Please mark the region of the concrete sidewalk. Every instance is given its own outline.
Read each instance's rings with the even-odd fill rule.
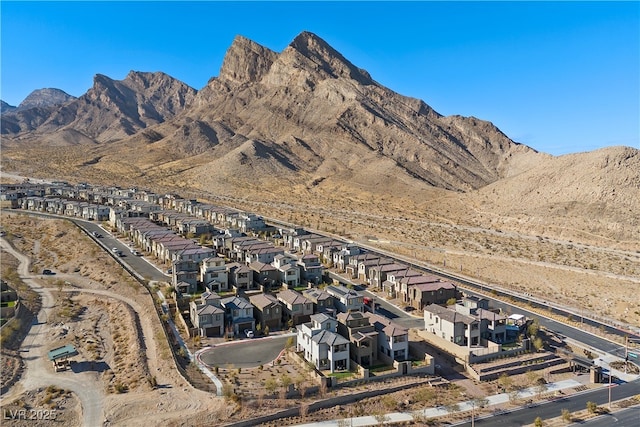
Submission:
[[[398,412],[385,414],[385,422],[390,423],[394,423],[409,422],[414,420],[413,414],[416,414],[427,419],[446,415],[451,412],[445,407],[440,406],[412,412]],[[300,427],[324,427],[345,425],[345,420],[347,425],[356,427],[380,425],[380,421],[373,416],[364,416],[342,419],[329,420],[315,423],[299,424]],[[564,389],[572,388],[581,386],[582,384],[575,380],[570,379],[548,384],[545,393],[549,393],[558,392]],[[509,402],[509,394],[505,393],[491,395],[486,397],[488,402],[486,406],[492,406],[507,403]],[[535,386],[520,391],[517,399],[524,400],[535,397],[538,393]],[[458,408],[451,413],[465,412],[473,410],[473,401],[458,402]]]

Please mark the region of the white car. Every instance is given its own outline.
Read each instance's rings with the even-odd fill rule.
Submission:
[[[253,331],[249,329],[245,329],[244,332],[247,338],[254,338],[254,333]]]

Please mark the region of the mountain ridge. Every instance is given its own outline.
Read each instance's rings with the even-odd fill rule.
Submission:
[[[553,168],[557,183],[571,182],[562,177],[563,162],[510,139],[493,123],[473,117],[443,116],[422,100],[399,94],[377,83],[366,71],[356,67],[317,35],[304,31],[279,53],[239,35],[234,38],[217,75],[198,91],[163,73],[130,72],[122,82],[97,74],[92,88],[77,99],[57,108],[35,109],[33,117],[5,125],[5,116],[16,117],[13,113],[3,114],[3,164],[20,165],[20,159],[30,152],[32,159],[49,147],[68,147],[63,153],[49,148],[46,158],[40,160],[43,170],[72,172],[79,177],[96,177],[113,182],[124,180],[228,193],[246,192],[258,198],[284,187],[301,194],[329,195],[346,188],[374,196],[393,195],[410,198],[413,191],[426,196],[463,193],[488,200],[477,205],[491,206],[501,215],[508,215],[520,203],[527,215],[539,215],[531,208],[544,206],[533,190],[538,179],[545,183],[545,191],[553,191],[551,182],[544,181],[545,168]],[[578,200],[586,207],[594,196],[584,180],[572,183],[574,190],[557,190],[556,204]],[[596,173],[622,173],[608,168]],[[518,197],[520,186],[526,190]],[[607,203],[616,203],[614,195]],[[633,181],[637,175],[625,178]]]

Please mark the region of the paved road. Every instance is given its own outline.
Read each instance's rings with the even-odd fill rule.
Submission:
[[[475,420],[475,426],[515,426],[530,425],[534,423],[535,418],[539,416],[544,420],[559,417],[563,408],[573,412],[586,409],[586,403],[591,400],[601,406],[607,406],[609,401],[609,389],[605,387],[586,393],[578,394],[562,399],[538,405],[534,407],[526,408],[498,415]],[[611,390],[611,397],[612,401],[628,398],[640,393],[640,381],[635,381],[614,386]],[[622,427],[637,427],[640,423],[640,412],[636,412],[636,418],[634,423],[630,424],[618,424]],[[471,421],[465,423],[455,424],[461,426],[471,426]],[[609,426],[613,424],[603,424]]]
[[[40,286],[29,272],[29,258],[13,249],[5,239],[0,238],[0,243],[4,249],[19,260],[18,272],[23,281],[42,297],[42,307],[37,317],[37,323],[33,324],[21,347],[22,354],[26,368],[20,381],[2,396],[1,404],[11,401],[25,391],[53,385],[60,388],[73,391],[80,400],[82,407],[83,426],[102,426],[104,397],[103,386],[98,373],[89,371],[78,373],[70,371],[54,373],[51,368],[46,366],[48,363],[45,343],[49,341],[52,334],[47,320],[54,305],[54,299],[49,290]]]
[[[131,248],[121,242],[97,223],[90,221],[73,218],[64,217],[87,231],[90,237],[93,239],[107,251],[112,254],[111,248],[118,248],[125,256],[121,257],[114,256],[118,262],[127,264],[142,277],[148,280],[161,281],[170,281],[171,278],[141,256],[136,256],[131,253]],[[91,234],[95,231],[104,237],[97,238]]]
[[[636,427],[640,425],[640,406],[635,406],[630,408],[610,414],[603,415],[592,419],[588,421],[581,422],[579,425],[593,427]]]
[[[199,356],[200,360],[210,367],[218,366],[221,367],[232,366],[235,368],[252,368],[270,363],[277,358],[280,353],[284,348],[289,336],[274,336],[264,338],[248,339],[219,344],[208,349],[203,350]]]

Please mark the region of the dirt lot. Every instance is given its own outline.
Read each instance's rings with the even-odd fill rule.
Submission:
[[[67,221],[55,220],[40,220],[20,215],[2,214],[2,223],[16,250],[31,257],[31,272],[39,272],[49,267],[58,273],[54,276],[34,275],[32,280],[45,288],[54,300],[40,335],[49,337],[46,341],[31,343],[28,336],[24,344],[40,347],[40,354],[45,355],[47,350],[67,344],[74,344],[79,352],[74,368],[79,372],[63,372],[55,374],[62,382],[79,375],[85,375],[83,379],[93,381],[90,387],[100,391],[103,418],[111,425],[144,425],[150,421],[163,422],[178,419],[186,411],[196,417],[224,411],[222,399],[193,388],[177,371],[149,293],[126,273],[110,256],[99,249],[84,233]],[[42,393],[50,384],[43,384],[35,389],[23,389],[23,385],[37,383],[37,379],[29,378],[31,368],[27,368],[19,382],[2,397],[3,408],[10,408],[13,402],[30,401],[29,392],[40,398]],[[9,369],[9,365],[18,364],[17,360],[3,358],[3,383],[8,380],[4,375],[20,374],[20,369]],[[75,413],[67,416],[77,424],[83,424],[79,411],[73,409]],[[72,406],[59,407],[57,416],[65,417]],[[53,375],[53,368],[46,362],[43,374]],[[3,265],[6,259],[15,267],[16,261],[3,254]]]

